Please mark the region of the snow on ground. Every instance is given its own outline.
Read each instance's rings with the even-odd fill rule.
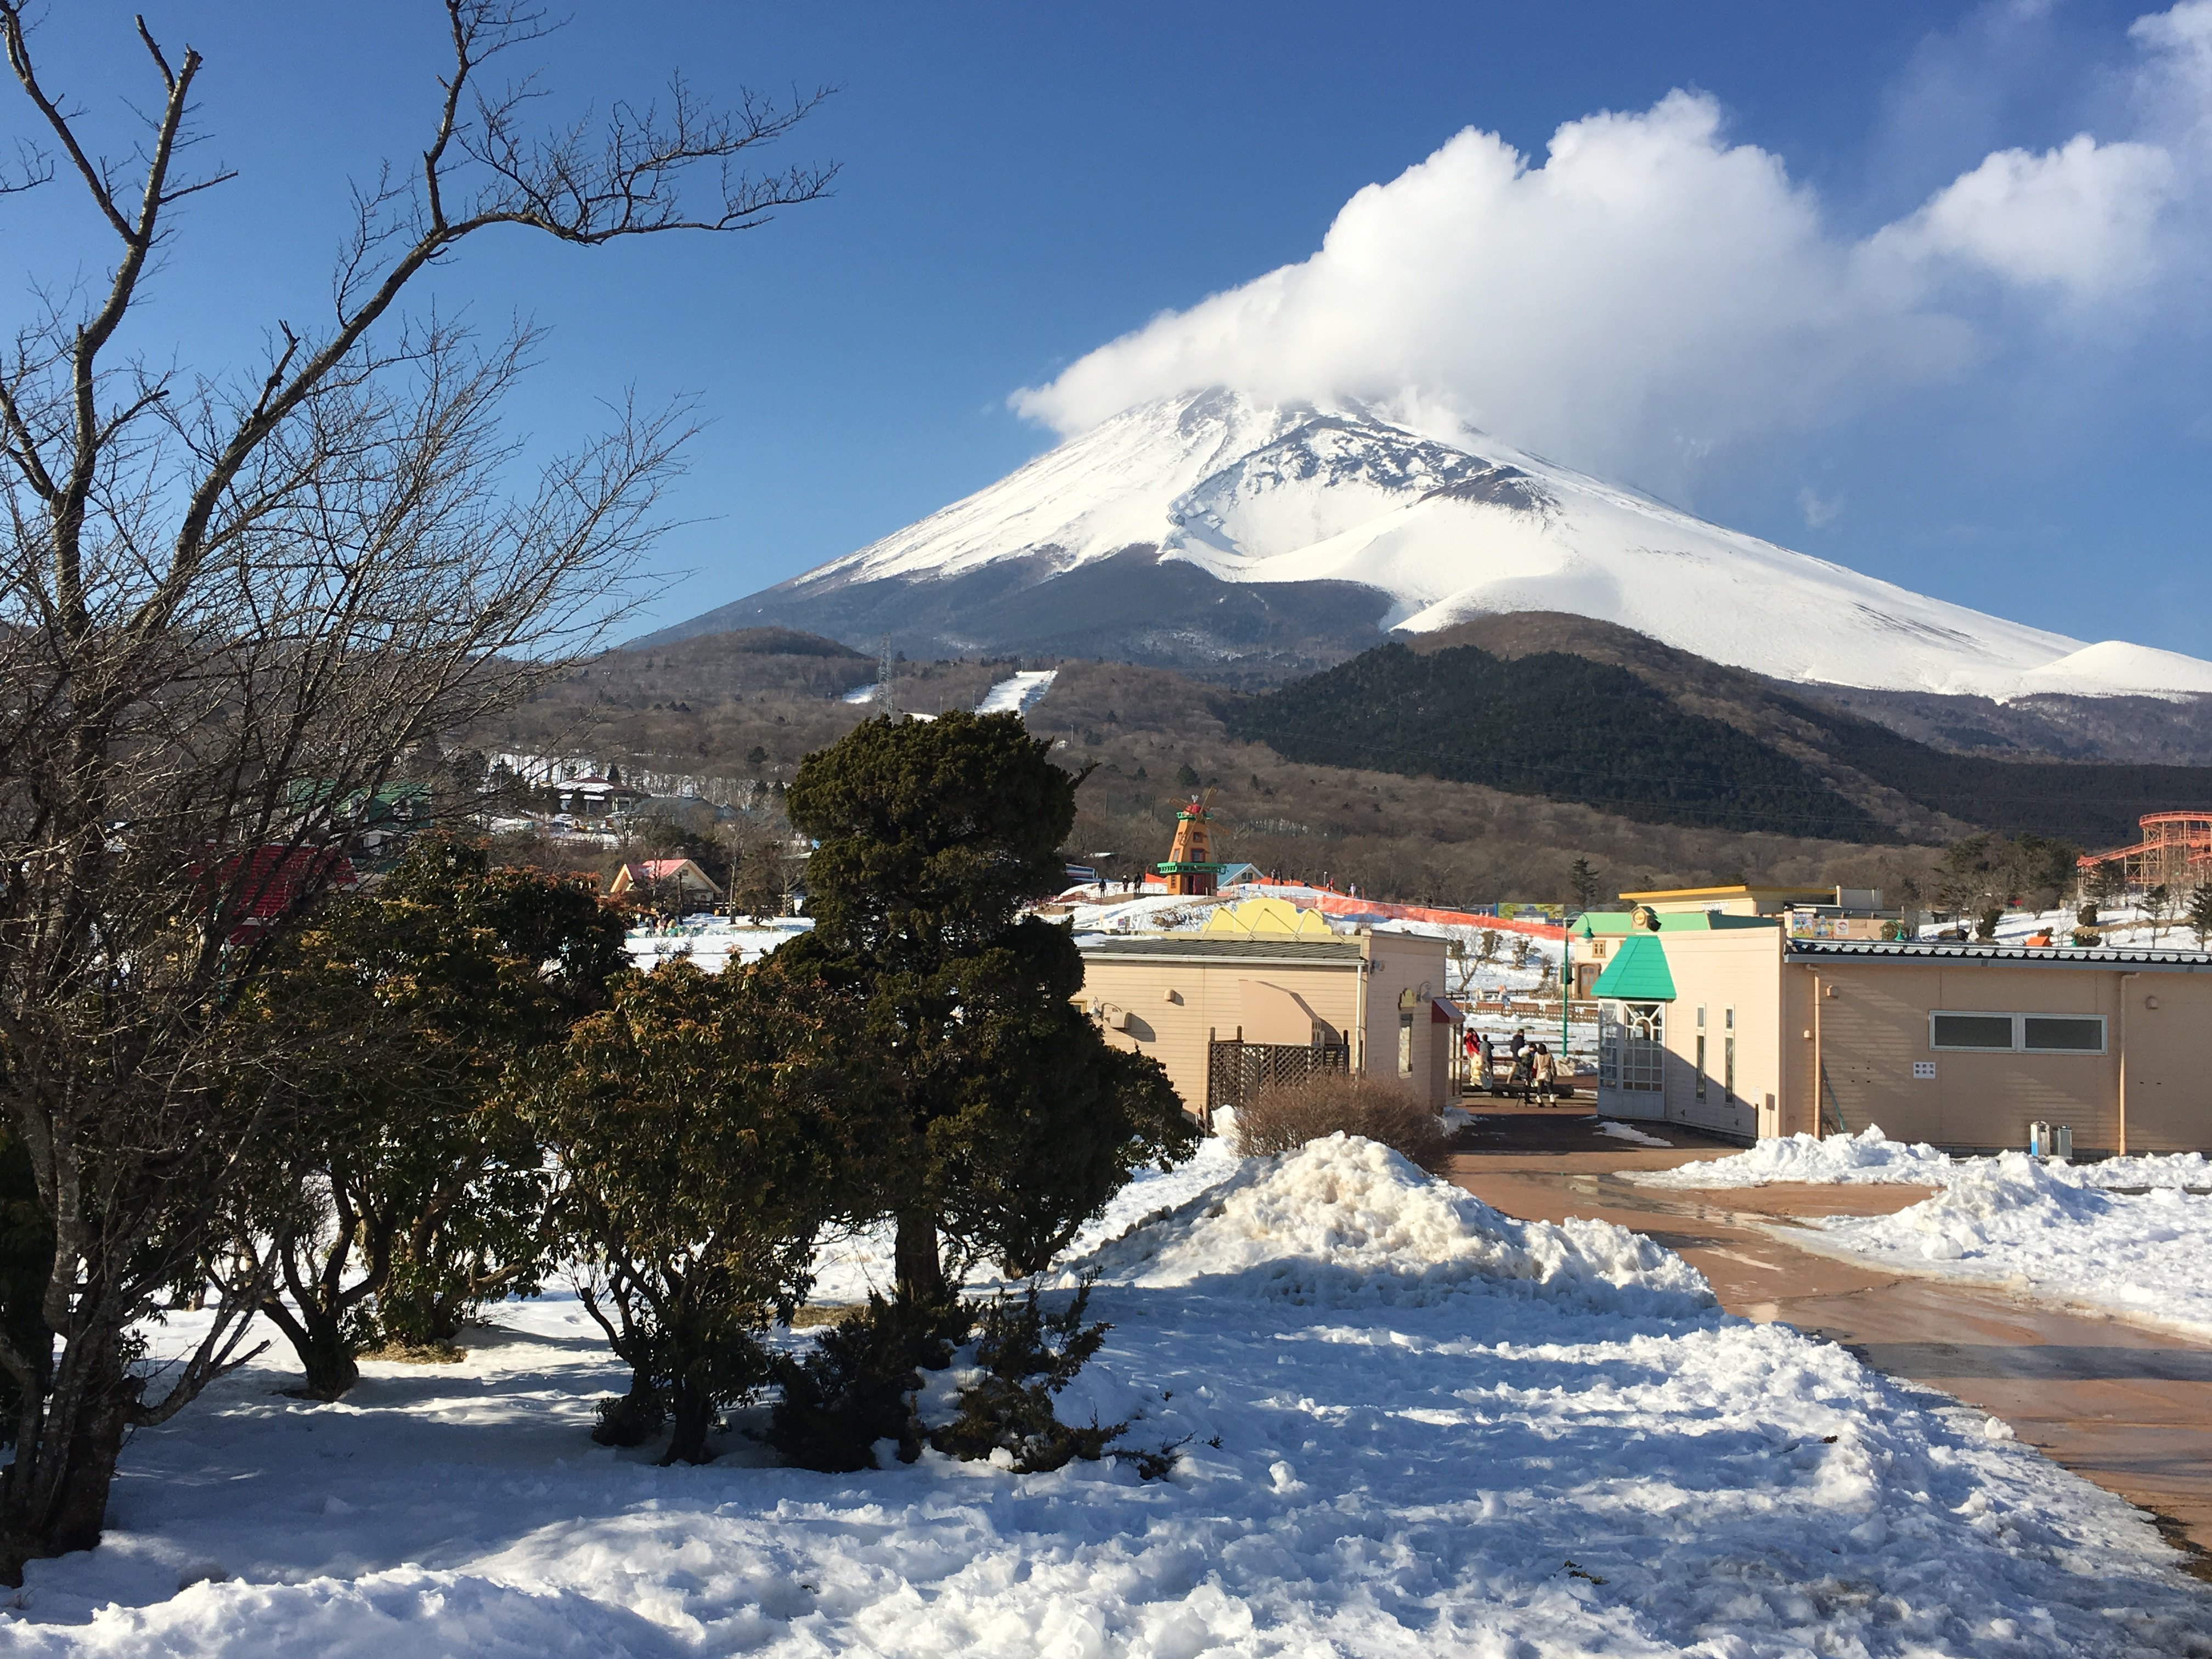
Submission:
[[[1826,1184],[1943,1184],[1952,1175],[1954,1161],[1929,1145],[1908,1145],[1888,1139],[1876,1126],[1857,1135],[1838,1134],[1821,1139],[1804,1133],[1786,1138],[1761,1139],[1745,1152],[1716,1159],[1693,1162],[1669,1170],[1626,1172],[1623,1178],[1646,1186],[1693,1188],[1745,1188],[1785,1182]]]
[[[2081,1165],[2054,1166],[2083,1184],[2108,1189],[2165,1188],[2212,1191],[2212,1163],[2200,1152],[2191,1153],[2114,1157]]]
[[[795,917],[767,919],[759,923],[709,914],[630,930],[625,938],[625,949],[633,965],[648,973],[665,961],[689,960],[708,973],[719,973],[732,963],[750,966],[793,937],[813,927],[811,919]]]
[[[1219,903],[1233,902],[1233,896],[1195,897],[1158,893],[1115,896],[1111,890],[1097,903],[1076,903],[1072,909],[1069,924],[1078,936],[1097,933],[1118,934],[1134,933],[1195,933],[1203,927],[1206,917]]]
[[[2195,932],[2180,921],[2178,907],[2154,918],[2141,896],[2132,896],[2100,903],[2097,929],[2106,946],[2189,951],[2203,949]],[[2050,910],[2007,909],[1999,916],[1995,943],[2018,946],[2039,933],[2050,933],[2056,945],[2067,946],[2079,924],[2075,908],[2062,908]],[[1971,938],[1974,931],[1975,919],[1970,916],[1951,923],[1927,923],[1920,929],[1923,937],[1935,936],[1954,928],[1963,928]]]
[[[1205,1139],[1193,1158],[1170,1170],[1145,1167],[1112,1199],[1101,1216],[1079,1231],[1066,1255],[1082,1255],[1125,1232],[1149,1215],[1176,1206],[1230,1177],[1242,1166],[1229,1134],[1233,1115],[1224,1110],[1215,1115],[1223,1133]],[[817,1252],[812,1301],[818,1304],[860,1304],[873,1291],[889,1296],[895,1281],[892,1229],[887,1225],[864,1230],[834,1240]],[[965,1281],[970,1290],[986,1290],[1004,1282],[988,1263],[977,1263]]]
[[[1217,1166],[1222,1182],[1100,1249],[1093,1312],[1115,1326],[1062,1411],[1134,1418],[1137,1444],[1184,1439],[1181,1466],[1152,1483],[1118,1460],[1029,1476],[939,1458],[842,1477],[770,1467],[741,1432],[713,1466],[665,1469],[587,1442],[592,1400],[622,1381],[571,1300],[509,1304],[458,1366],[376,1365],[348,1401],[321,1407],[276,1395],[284,1368],[252,1366],[128,1448],[109,1540],[98,1552],[33,1565],[0,1644],[21,1655],[428,1659],[428,1656],[1628,1656],[2212,1654],[2212,1605],[2130,1506],[2056,1468],[1982,1414],[1871,1373],[1840,1348],[1721,1315],[1692,1269],[1644,1237],[1594,1221],[1560,1226],[1510,1220],[1366,1142],[1334,1140],[1279,1160]]]
[[[1928,1275],[2000,1285],[2041,1300],[2088,1304],[2113,1313],[2212,1336],[2212,1198],[2165,1185],[2136,1196],[2101,1189],[2081,1180],[2083,1170],[2040,1163],[2024,1152],[2007,1152],[1992,1159],[1960,1160],[1944,1188],[1928,1200],[1887,1217],[1832,1217],[1815,1222],[1816,1243],[1796,1234],[1794,1241]]]
[[[1929,1185],[1939,1190],[1927,1200],[1889,1216],[1820,1218],[1785,1235],[1799,1247],[1875,1261],[1901,1271],[1999,1286],[2037,1300],[2091,1305],[2118,1315],[2212,1335],[2212,1166],[2200,1153],[2113,1158],[2081,1165],[2039,1161],[2019,1151],[1989,1158],[1952,1158],[1927,1145],[1898,1144],[1873,1127],[1860,1134],[1765,1139],[1742,1153],[1666,1170],[1625,1172],[1624,1179],[1649,1187],[1699,1189],[1754,1187],[1779,1182]]]
[[[1019,672],[992,684],[974,710],[978,714],[1008,713],[1025,714],[1047,693],[1056,677],[1058,669]]]
[[[1647,1146],[1674,1150],[1674,1143],[1650,1134],[1623,1122],[1601,1119],[1597,1123],[1597,1129],[1601,1134]]]
[[[1667,1170],[1624,1172],[1625,1180],[1652,1187],[1703,1188],[1755,1187],[1775,1183],[1948,1185],[1990,1167],[1991,1160],[1980,1157],[1954,1158],[1925,1143],[1905,1144],[1887,1139],[1877,1125],[1856,1134],[1835,1134],[1821,1139],[1807,1133],[1761,1140],[1742,1152]],[[2195,1152],[2112,1158],[2083,1164],[2050,1163],[2045,1165],[2052,1180],[2074,1186],[2114,1189],[2141,1188],[2212,1189],[2212,1160]]]

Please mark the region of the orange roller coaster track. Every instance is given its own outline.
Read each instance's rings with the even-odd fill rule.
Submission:
[[[2139,821],[2143,838],[2135,844],[2082,855],[2078,863],[2082,870],[2117,864],[2130,886],[2191,885],[2212,877],[2212,811],[2172,811],[2143,815]]]

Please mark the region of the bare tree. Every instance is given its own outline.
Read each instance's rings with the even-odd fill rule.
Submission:
[[[77,109],[40,76],[20,0],[0,0],[0,43],[46,136],[14,183],[75,178],[118,250],[102,289],[43,307],[0,359],[0,1155],[27,1167],[53,1242],[52,1265],[7,1263],[0,1370],[15,1451],[0,1481],[0,1577],[18,1583],[23,1560],[96,1543],[118,1454],[129,1428],[164,1421],[237,1364],[250,1311],[270,1288],[267,1261],[227,1250],[222,1218],[280,1134],[284,1057],[240,1012],[277,938],[318,892],[348,878],[343,850],[351,814],[425,740],[514,702],[604,629],[654,526],[656,495],[685,431],[683,415],[624,416],[602,441],[544,468],[535,488],[510,489],[520,459],[495,415],[528,355],[526,335],[489,347],[396,309],[412,279],[472,235],[511,225],[582,246],[676,229],[739,230],[825,191],[829,171],[745,172],[746,152],[787,132],[822,95],[706,110],[679,82],[659,108],[617,105],[601,127],[526,132],[531,84],[480,90],[487,61],[541,34],[540,15],[502,0],[446,0],[453,56],[419,164],[356,193],[356,222],[320,325],[275,324],[264,361],[235,380],[196,380],[110,354],[183,201],[230,175],[185,175],[199,53],[172,58],[142,20],[137,32],[159,97],[127,167],[101,159]],[[141,1358],[139,1324],[173,1286],[199,1286],[211,1261],[224,1261],[202,1335],[161,1366]],[[720,177],[697,206],[682,187],[701,168]]]

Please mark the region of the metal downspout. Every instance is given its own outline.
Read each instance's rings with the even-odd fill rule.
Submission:
[[[1826,1121],[1827,1091],[1823,1050],[1822,1022],[1822,984],[1816,970],[1810,974],[1813,997],[1814,1090],[1814,1133],[1816,1139],[1825,1138],[1827,1132]],[[1842,1127],[1839,1111],[1837,1127]]]
[[[2127,1022],[2129,981],[2136,977],[2136,973],[2130,971],[2119,974],[2119,1030],[2118,1059],[2119,1070],[2118,1099],[2118,1154],[2124,1157],[2128,1153],[2127,1133]]]
[[[1350,1060],[1352,1072],[1363,1076],[1366,1070],[1365,1063],[1367,1026],[1368,981],[1371,967],[1372,934],[1364,935],[1363,953],[1358,964],[1355,1003],[1356,1035],[1352,1040]]]

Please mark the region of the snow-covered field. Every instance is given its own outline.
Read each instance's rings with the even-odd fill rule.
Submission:
[[[1070,1258],[1085,1256],[1108,1241],[1118,1237],[1150,1214],[1177,1206],[1228,1179],[1242,1168],[1242,1162],[1231,1149],[1234,1114],[1224,1109],[1215,1114],[1221,1133],[1204,1139],[1193,1158],[1169,1171],[1146,1169],[1115,1196],[1101,1217],[1081,1231],[1066,1253]],[[812,1298],[817,1304],[859,1304],[872,1291],[889,1296],[895,1280],[893,1231],[886,1224],[834,1240],[817,1253]],[[969,1273],[964,1285],[971,1291],[987,1291],[1004,1282],[988,1263],[980,1263]]]
[[[772,918],[759,925],[732,917],[701,914],[678,922],[633,929],[626,936],[625,949],[633,965],[648,973],[665,961],[688,960],[708,973],[720,973],[732,963],[749,967],[814,924],[810,918]]]
[[[108,1542],[94,1553],[34,1565],[0,1638],[9,1653],[85,1656],[1404,1656],[2212,1655],[2212,1607],[2137,1513],[2021,1447],[1988,1418],[1869,1372],[1841,1349],[1721,1315],[1693,1270],[1645,1238],[1601,1223],[1518,1224],[1364,1142],[1338,1140],[1246,1166],[1212,1154],[1217,1186],[1097,1250],[1094,1313],[1115,1327],[1062,1411],[1135,1419],[1138,1444],[1188,1438],[1174,1474],[1149,1483],[1115,1460],[1031,1476],[939,1458],[843,1477],[770,1467],[740,1431],[713,1466],[665,1469],[587,1442],[592,1399],[621,1380],[571,1301],[510,1304],[459,1366],[379,1366],[344,1404],[317,1407],[275,1395],[282,1369],[252,1367],[129,1449]]]

